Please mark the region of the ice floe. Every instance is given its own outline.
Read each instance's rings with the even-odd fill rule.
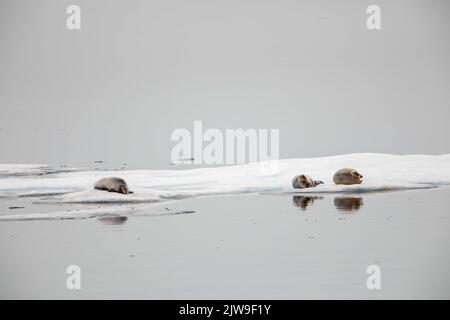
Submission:
[[[202,168],[186,170],[149,170],[107,171],[86,171],[66,169],[60,170],[44,165],[0,165],[0,197],[35,197],[35,202],[56,203],[102,204],[114,208],[114,204],[148,204],[191,197],[215,195],[252,193],[286,193],[291,194],[354,193],[431,188],[450,184],[450,154],[442,155],[396,155],[364,153],[314,158],[286,159],[275,162],[261,162],[232,166]],[[96,180],[108,176],[118,176],[125,179],[133,193],[126,195],[92,189]],[[358,185],[335,185],[332,180],[334,172],[343,167],[351,167],[356,169],[364,176],[363,183]],[[308,174],[314,179],[322,180],[324,184],[308,189],[294,189],[291,185],[292,177],[299,174]],[[275,164],[278,169],[274,172],[265,169]],[[2,213],[0,219],[9,218]],[[128,210],[122,206],[116,210]]]

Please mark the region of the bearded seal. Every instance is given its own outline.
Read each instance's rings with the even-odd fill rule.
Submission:
[[[99,180],[95,183],[94,188],[99,190],[103,190],[111,192],[115,192],[125,194],[132,193],[134,193],[129,190],[128,186],[125,181],[121,178],[113,177],[107,177]]]
[[[363,176],[356,170],[351,168],[344,168],[339,170],[334,174],[333,179],[334,183],[337,184],[351,185],[354,184],[360,184],[362,181]]]
[[[303,175],[298,175],[293,178],[292,183],[293,188],[300,188],[298,189],[309,188],[314,187],[320,184],[323,184],[323,182],[318,180],[314,180],[309,176],[302,174]]]

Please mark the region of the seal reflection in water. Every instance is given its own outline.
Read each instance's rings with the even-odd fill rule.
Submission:
[[[110,217],[102,217],[97,219],[103,223],[109,225],[120,225],[124,224],[127,220],[128,218],[124,216],[114,216]]]
[[[363,205],[363,198],[361,197],[335,197],[334,200],[334,204],[337,210],[345,212],[351,212],[358,211]]]
[[[99,190],[103,190],[111,192],[115,192],[125,194],[132,193],[134,193],[129,190],[128,186],[125,181],[121,178],[113,177],[108,177],[99,180],[95,183],[94,188]]]
[[[313,204],[316,199],[320,200],[324,198],[323,197],[311,196],[293,196],[293,203],[296,207],[297,206],[303,210],[305,210],[309,207],[313,205]]]

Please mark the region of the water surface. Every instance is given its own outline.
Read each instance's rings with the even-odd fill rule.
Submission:
[[[355,195],[327,195],[316,197],[285,195],[247,195],[193,198],[164,204],[148,210],[182,211],[187,214],[147,216],[111,216],[80,220],[28,221],[0,221],[0,298],[145,298],[228,299],[371,298],[450,298],[450,254],[448,248],[450,241],[449,188]],[[66,287],[66,267],[73,264],[80,265],[82,272],[82,289],[70,291]],[[374,264],[381,266],[382,290],[368,290],[366,286],[366,268]]]

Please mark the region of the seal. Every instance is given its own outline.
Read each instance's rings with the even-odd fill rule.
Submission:
[[[337,184],[351,185],[354,184],[360,184],[362,181],[363,176],[356,170],[351,168],[344,168],[339,170],[334,174],[333,179],[334,183]]]
[[[103,190],[111,192],[115,192],[125,194],[132,193],[129,189],[127,184],[122,178],[112,177],[107,177],[99,180],[95,183],[94,188],[99,190]]]
[[[293,188],[300,188],[298,189],[309,188],[314,187],[320,184],[323,184],[323,182],[318,180],[314,180],[309,176],[302,174],[303,175],[298,175],[293,178],[292,183]]]

